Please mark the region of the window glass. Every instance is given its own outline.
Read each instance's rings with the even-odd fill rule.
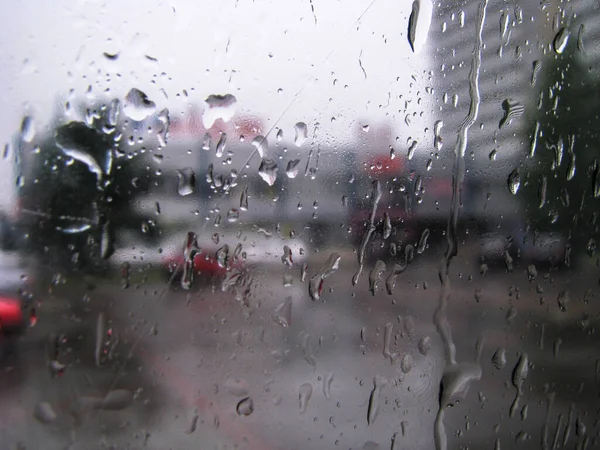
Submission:
[[[600,191],[599,117],[600,9],[598,2],[404,1],[360,0],[329,2],[320,0],[120,1],[81,0],[74,2],[2,3],[0,91],[5,105],[0,120],[0,188],[0,440],[2,448],[307,449],[593,448],[597,447],[600,365],[597,336],[598,214]]]

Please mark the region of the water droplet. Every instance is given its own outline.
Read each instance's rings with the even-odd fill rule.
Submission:
[[[226,244],[219,249],[218,249],[215,256],[216,258],[217,264],[222,268],[226,268],[229,258],[229,245]]]
[[[272,317],[274,321],[280,325],[285,328],[289,327],[291,324],[292,302],[290,296],[283,302],[277,306],[273,313]]]
[[[387,380],[383,377],[379,375],[376,375],[373,380],[373,389],[372,389],[368,404],[367,417],[367,424],[369,425],[373,424],[377,417],[379,410],[380,394],[383,387],[387,385]]]
[[[518,169],[514,169],[510,174],[507,181],[509,190],[513,195],[517,194],[519,190],[521,182],[520,175]]]
[[[254,406],[253,401],[251,397],[246,397],[241,400],[237,403],[236,410],[237,414],[241,416],[248,416],[252,414],[254,410]]]
[[[206,129],[210,129],[216,120],[221,119],[225,122],[229,122],[234,115],[236,110],[236,105],[237,101],[236,97],[230,94],[224,95],[210,95],[205,100],[205,108],[202,117],[203,124]]]
[[[511,124],[512,120],[521,117],[524,113],[524,107],[521,103],[517,101],[513,101],[509,99],[505,99],[502,103],[502,108],[504,112],[504,116],[502,118],[499,123],[499,129],[502,129],[506,125]]]
[[[319,299],[322,291],[324,280],[332,274],[337,271],[339,267],[341,256],[337,253],[332,253],[326,262],[321,268],[311,279],[309,283],[309,294],[311,299],[315,301]]]
[[[266,137],[260,135],[256,137],[251,141],[251,145],[258,151],[259,155],[261,158],[265,158],[266,155],[268,150],[268,141]]]
[[[527,266],[527,270],[529,281],[532,282],[537,276],[537,270],[534,264],[530,264]]]
[[[393,336],[393,324],[388,322],[385,326],[383,341],[383,356],[393,362],[396,355],[392,353],[391,348]]]
[[[182,289],[189,290],[191,287],[193,281],[194,269],[194,258],[199,249],[197,242],[197,235],[193,232],[188,232],[184,243],[183,254],[183,275],[181,281],[181,285]]]
[[[411,160],[413,157],[418,144],[419,143],[415,140],[414,139],[409,147],[407,155],[408,160]]]
[[[206,133],[203,139],[201,148],[205,151],[210,151],[211,142],[211,138],[209,133]]]
[[[228,212],[227,215],[227,219],[229,223],[234,223],[238,221],[239,217],[239,210],[235,208],[231,208]]]
[[[249,188],[245,187],[242,192],[240,198],[240,210],[245,211],[249,210],[248,209],[248,189]]]
[[[107,120],[109,126],[114,127],[116,126],[118,122],[118,118],[120,110],[120,101],[117,99],[113,99],[110,104],[108,111]]]
[[[190,167],[177,170],[178,182],[178,191],[179,195],[184,196],[189,195],[193,193],[195,189],[195,173]]]
[[[386,289],[389,295],[392,295],[395,288],[397,276],[404,272],[411,261],[412,261],[414,253],[414,248],[411,244],[407,244],[405,248],[404,255],[404,260],[399,264],[395,264],[393,269],[386,281]]]
[[[557,301],[560,311],[565,312],[567,309],[568,305],[570,301],[570,296],[568,291],[564,290],[558,294]]]
[[[418,348],[420,353],[424,356],[428,355],[427,354],[431,348],[431,338],[428,336],[423,336],[425,337],[421,338],[418,344]]]
[[[163,148],[166,147],[168,140],[169,136],[170,120],[169,109],[165,108],[158,113],[158,119],[161,124],[157,131],[157,138],[159,142],[159,146]]]
[[[567,150],[570,158],[566,178],[568,181],[572,180],[575,174],[576,168],[576,157],[574,151],[575,137],[576,136],[572,135],[568,137],[569,145]]]
[[[295,126],[295,137],[294,142],[297,147],[298,147],[302,146],[305,141],[306,141],[308,132],[307,126],[306,124],[302,122],[298,122]]]
[[[441,128],[442,130],[444,124],[442,120],[439,120],[435,122],[434,127],[434,148],[438,151],[442,150],[443,142],[441,135]]]
[[[547,178],[546,176],[542,176],[538,189],[538,199],[539,201],[538,208],[543,208],[546,202],[547,182]]]
[[[536,84],[538,76],[541,70],[542,66],[542,65],[541,61],[537,60],[535,60],[532,64],[532,66],[531,85],[533,86]]]
[[[500,20],[500,39],[501,37],[503,44],[501,45],[506,45],[506,39],[508,34],[509,28],[509,19],[510,21],[509,13],[505,11],[503,11]]]
[[[227,134],[223,132],[222,132],[220,136],[220,138],[216,146],[216,157],[220,159],[223,155],[226,145],[227,138]]]
[[[562,54],[567,45],[570,34],[569,30],[565,27],[562,27],[557,33],[554,39],[553,44],[554,51],[558,54]]]
[[[126,408],[130,406],[133,402],[133,394],[130,390],[124,389],[116,389],[108,392],[108,393],[102,401],[100,408],[106,410],[121,410]]]
[[[583,37],[585,30],[584,24],[581,24],[578,31],[577,48],[580,52],[583,52],[584,50],[584,46]]]
[[[425,250],[427,247],[427,241],[430,234],[430,231],[427,227],[422,233],[418,243],[417,250],[417,254],[422,254]]]
[[[427,39],[429,30],[431,23],[433,10],[433,6],[431,0],[414,0],[412,7],[412,11],[409,19],[408,32],[408,38],[410,46],[414,53],[419,53],[425,44]]]
[[[155,112],[156,106],[154,102],[148,99],[145,93],[138,89],[132,88],[128,93],[125,98],[123,109],[124,113],[130,118],[135,121],[142,121]]]
[[[458,401],[465,398],[471,382],[480,379],[482,374],[481,365],[474,363],[461,363],[448,366],[442,377],[440,391],[440,408],[453,405]]]
[[[312,385],[309,383],[305,383],[300,386],[298,395],[299,401],[299,405],[300,413],[304,413],[306,410],[313,391]]]
[[[292,267],[293,262],[292,255],[292,251],[290,247],[286,245],[284,245],[283,250],[283,254],[281,258],[282,263],[286,264],[288,267]]]
[[[527,355],[524,353],[522,353],[512,373],[511,381],[516,391],[515,397],[509,411],[509,417],[513,416],[519,405],[519,400],[522,394],[522,385],[528,375],[529,367],[529,363]]]
[[[299,171],[299,165],[300,161],[299,159],[295,159],[290,161],[289,161],[287,165],[286,174],[288,178],[292,179],[296,177]]]
[[[99,313],[97,318],[96,333],[95,346],[94,355],[96,367],[100,368],[102,365],[102,353],[104,348],[105,334],[105,320],[104,313]]]
[[[262,179],[270,186],[274,184],[277,178],[277,174],[278,168],[277,164],[271,159],[263,159],[260,165],[259,170],[259,174]]]
[[[373,297],[376,293],[381,280],[381,275],[385,272],[386,268],[386,264],[381,260],[377,260],[374,266],[369,273],[369,289]]]
[[[278,142],[282,141],[283,137],[283,129],[279,129],[276,135],[276,139]]]
[[[52,406],[47,402],[39,402],[35,407],[33,415],[40,422],[44,424],[49,424],[54,422],[58,418]]]
[[[314,355],[314,350],[310,338],[310,334],[304,333],[300,334],[304,336],[301,344],[301,348],[304,358],[311,367],[316,368],[316,361]]]
[[[301,282],[304,282],[306,279],[308,267],[309,266],[305,263],[303,263],[301,267]]]
[[[193,414],[188,427],[186,431],[186,434],[193,434],[196,430],[199,417],[198,410],[196,409]]]
[[[98,184],[103,180],[104,172],[108,173],[112,164],[112,152],[105,136],[98,131],[88,127],[84,123],[78,122],[72,122],[58,128],[55,133],[55,142],[59,149],[67,156],[85,165],[90,172],[96,175]],[[94,155],[90,154],[93,149]]]
[[[409,354],[405,354],[401,361],[400,366],[401,369],[404,374],[406,374],[412,369],[413,365],[413,359],[411,355]]]
[[[393,146],[392,148],[391,144],[389,147],[390,151],[390,158],[391,160],[395,159],[396,155],[396,151],[395,150]]]
[[[28,143],[32,142],[36,134],[35,123],[34,119],[30,116],[24,116],[21,123],[20,133],[20,137],[21,141]]]
[[[383,240],[388,239],[391,234],[392,231],[391,220],[389,215],[386,210],[386,212],[384,212],[384,221],[383,236]]]
[[[504,348],[498,348],[492,357],[492,363],[494,367],[498,370],[501,370],[506,364],[506,352]]]
[[[323,393],[326,399],[329,400],[331,399],[331,387],[334,377],[334,373],[332,372],[328,372],[323,378]]]
[[[376,228],[375,225],[375,218],[379,202],[382,196],[382,191],[380,182],[378,180],[374,180],[371,185],[370,205],[371,207],[370,220],[366,231],[362,238],[359,250],[357,254],[359,267],[358,268],[352,279],[352,284],[355,285],[357,284],[363,269],[365,254],[368,243]]]
[[[114,234],[112,230],[110,221],[106,221],[103,225],[102,228],[100,246],[100,254],[101,258],[106,260],[110,258],[115,251],[115,247]]]

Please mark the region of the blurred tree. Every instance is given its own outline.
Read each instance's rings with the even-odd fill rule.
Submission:
[[[562,54],[554,53],[541,62],[542,68],[536,84],[539,94],[537,106],[529,119],[533,127],[531,136],[533,157],[526,165],[527,169],[524,179],[523,194],[527,200],[529,226],[533,232],[540,231],[554,231],[567,236],[571,247],[579,253],[591,238],[595,238],[598,231],[597,217],[598,191],[594,184],[600,183],[599,166],[598,130],[597,125],[600,115],[600,82],[593,74],[592,67],[586,64],[586,55],[572,39]]]
[[[27,250],[42,258],[41,262],[65,269],[96,270],[106,266],[105,260],[111,256],[116,232],[123,228],[141,229],[143,218],[138,216],[133,205],[136,196],[148,190],[151,178],[138,159],[125,151],[121,138],[132,125],[129,120],[118,120],[119,102],[114,100],[108,103],[101,102],[93,104],[81,103],[76,109],[85,121],[67,121],[58,114],[53,118],[49,133],[30,144],[19,139],[19,163],[22,182],[18,189],[21,213],[20,228],[26,238],[23,244]]]

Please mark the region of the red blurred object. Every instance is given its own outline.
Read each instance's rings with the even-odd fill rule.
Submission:
[[[7,329],[13,329],[23,327],[25,322],[21,306],[19,301],[8,297],[0,297],[0,331],[4,331]]]
[[[390,155],[381,155],[370,159],[367,163],[367,169],[369,173],[375,176],[382,175],[400,175],[404,165],[403,159],[397,156],[393,159],[388,156]]]
[[[211,276],[215,276],[226,275],[228,268],[226,267],[222,267],[213,256],[210,256],[204,253],[197,253],[194,258],[194,272],[195,274],[199,273]],[[164,265],[171,271],[177,269],[178,272],[182,272],[183,268],[184,260],[182,255],[175,255],[164,259]],[[229,268],[240,268],[241,265],[240,261],[229,261]]]

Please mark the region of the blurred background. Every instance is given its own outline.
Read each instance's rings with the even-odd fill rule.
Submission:
[[[596,448],[599,443],[600,372],[597,239],[600,175],[598,122],[600,118],[600,4],[596,2],[476,2],[302,1],[110,2],[83,1],[0,5],[6,23],[0,32],[1,92],[5,105],[0,116],[0,380],[0,449],[66,449],[297,449]]]

